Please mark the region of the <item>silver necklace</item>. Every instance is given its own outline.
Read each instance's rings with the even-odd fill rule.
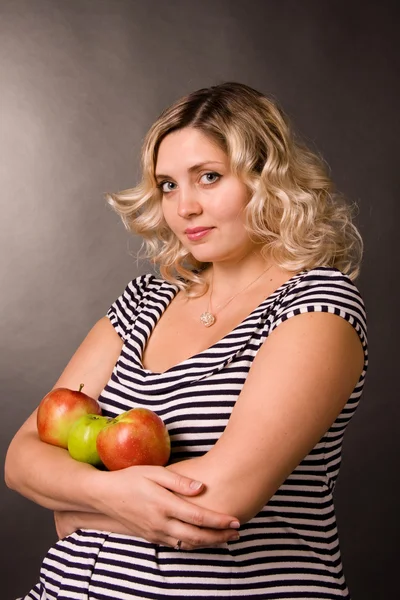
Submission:
[[[213,289],[213,276],[211,282],[211,287],[209,299],[208,306],[207,310],[200,315],[200,322],[206,327],[211,327],[216,321],[217,312],[215,311],[221,312],[232,300],[245,291],[252,285],[260,279],[272,266],[272,264],[252,281],[242,289],[231,297],[224,303],[217,306],[213,312],[211,302],[212,293]]]

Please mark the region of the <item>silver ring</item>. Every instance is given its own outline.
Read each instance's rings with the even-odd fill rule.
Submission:
[[[178,540],[175,546],[174,545],[174,550],[176,550],[180,551],[181,549],[182,540]]]

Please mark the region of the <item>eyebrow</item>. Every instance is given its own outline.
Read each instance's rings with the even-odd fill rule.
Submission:
[[[191,173],[199,170],[206,165],[211,164],[221,164],[223,165],[224,163],[220,161],[203,161],[205,162],[198,163],[190,167],[188,170]],[[155,176],[157,180],[163,178],[171,178],[171,176],[166,174],[162,174],[158,173],[159,174],[155,174]]]

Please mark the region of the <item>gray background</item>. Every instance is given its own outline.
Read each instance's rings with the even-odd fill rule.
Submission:
[[[392,599],[398,590],[397,574],[398,502],[399,405],[394,372],[399,357],[395,340],[398,285],[398,239],[394,239],[399,212],[394,198],[398,187],[398,53],[395,3],[306,0],[237,1],[221,0],[0,0],[1,135],[0,256],[1,296],[1,453],[3,458],[11,438],[51,386],[92,324],[102,316],[130,279],[149,269],[134,258],[141,241],[128,237],[118,219],[105,204],[104,193],[135,185],[139,175],[139,150],[145,132],[164,107],[189,91],[228,80],[240,81],[276,97],[312,146],[320,150],[329,164],[338,188],[360,204],[358,223],[366,243],[363,271],[357,283],[365,298],[369,319],[370,368],[363,400],[347,432],[342,470],[335,495],[345,571],[354,600]],[[51,513],[1,486],[1,598],[12,600],[35,584],[43,555],[56,538]]]

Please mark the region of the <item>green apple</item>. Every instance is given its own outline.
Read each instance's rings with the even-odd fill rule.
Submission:
[[[101,468],[103,465],[96,448],[96,443],[97,437],[100,432],[109,422],[112,418],[94,414],[87,414],[80,417],[71,427],[68,437],[68,450],[71,457],[78,461],[87,463],[99,468]]]

